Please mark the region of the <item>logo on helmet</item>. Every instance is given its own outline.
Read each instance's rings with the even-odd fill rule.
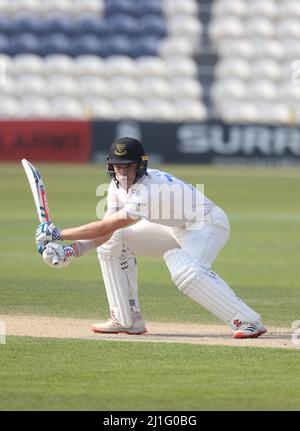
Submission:
[[[121,143],[117,143],[119,144],[116,144],[116,148],[114,152],[115,154],[119,156],[123,156],[127,154],[126,148],[126,144]]]

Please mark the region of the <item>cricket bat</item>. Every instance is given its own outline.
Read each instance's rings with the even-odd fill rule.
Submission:
[[[40,222],[47,222],[51,221],[46,189],[41,175],[36,167],[26,159],[22,159],[22,163],[29,182],[37,210],[38,216]],[[54,257],[53,262],[54,264],[59,261]]]
[[[25,159],[22,159],[22,163],[29,182],[37,210],[38,216],[40,222],[50,222],[50,213],[49,208],[45,186],[41,176],[39,172],[35,166]]]

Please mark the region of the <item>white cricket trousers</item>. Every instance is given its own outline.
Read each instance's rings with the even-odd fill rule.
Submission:
[[[130,327],[132,317],[127,304],[129,298],[135,303],[135,310],[139,310],[137,278],[137,274],[134,255],[139,256],[162,257],[167,251],[171,251],[168,257],[164,256],[174,282],[180,290],[219,318],[233,329],[237,329],[242,322],[261,322],[260,315],[243,303],[223,280],[211,271],[211,267],[217,256],[228,240],[230,231],[228,219],[222,208],[215,207],[212,212],[204,217],[204,222],[195,222],[187,228],[181,227],[171,228],[143,220],[132,226],[116,231],[109,241],[98,248],[98,253],[102,267],[107,268],[103,263],[104,256],[111,256],[112,264],[116,258],[122,259],[122,253],[126,252],[128,286],[123,276],[124,285],[128,289],[118,289],[122,283],[118,280],[107,280],[105,284],[108,295],[110,310],[117,310],[118,315],[124,314],[123,321]],[[195,274],[192,283],[188,281],[195,269],[195,263],[189,268],[184,263],[185,273],[180,273],[181,268],[176,268],[182,264],[182,253],[178,254],[175,260],[170,257],[176,248],[180,248],[184,251],[183,255],[199,263],[198,271],[200,275]],[[114,301],[110,292],[114,289],[119,291],[119,295],[124,300]],[[112,272],[109,266],[107,274]],[[184,279],[185,275],[188,280]]]
[[[162,257],[165,252],[171,249],[178,248],[182,248],[192,257],[196,259],[205,267],[209,268],[215,260],[218,254],[228,240],[230,231],[228,218],[224,211],[219,207],[215,207],[213,211],[204,217],[204,222],[196,222],[187,229],[182,227],[170,227],[150,222],[146,220],[142,220],[132,226],[116,231],[109,241],[102,245],[101,248],[115,255],[117,255],[122,246],[120,243],[126,244],[130,251],[137,256],[145,256],[157,258]]]

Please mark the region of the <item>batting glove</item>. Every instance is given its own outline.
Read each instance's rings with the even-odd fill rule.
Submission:
[[[46,245],[43,251],[42,256],[45,263],[51,267],[61,268],[67,266],[70,262],[70,257],[74,256],[74,251],[71,245],[72,244],[64,246],[56,242],[51,242]]]
[[[38,252],[42,253],[46,245],[49,241],[56,241],[60,240],[60,237],[61,229],[57,228],[52,222],[43,222],[37,227],[36,232],[36,241],[38,248]]]

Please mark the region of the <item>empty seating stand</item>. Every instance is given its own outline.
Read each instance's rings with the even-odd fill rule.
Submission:
[[[20,0],[16,2],[0,0],[0,60],[6,71],[6,85],[0,84],[0,116],[8,118],[94,118],[113,119],[128,118],[147,121],[200,121],[206,118],[207,112],[202,100],[203,91],[197,75],[197,65],[193,57],[200,45],[202,29],[199,19],[199,8],[196,0],[102,0]]]
[[[229,122],[234,122],[272,124],[293,124],[300,121],[299,86],[292,84],[293,68],[293,61],[299,57],[300,51],[300,2],[296,0],[250,0],[216,0],[213,5],[213,12],[209,30],[211,39],[219,58],[215,70],[215,81],[212,87],[211,94],[215,116]]]

